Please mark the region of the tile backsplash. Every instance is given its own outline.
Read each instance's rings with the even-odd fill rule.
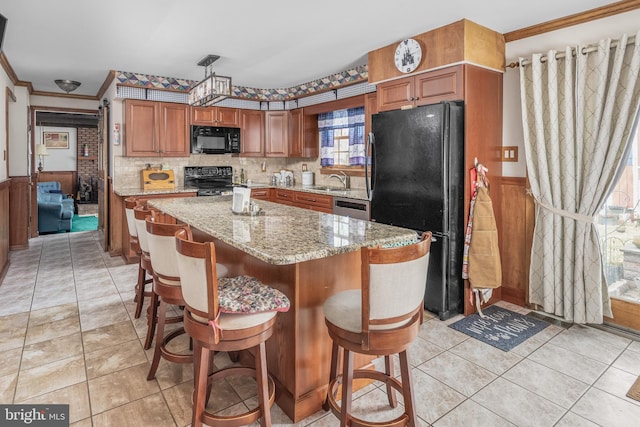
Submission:
[[[114,188],[140,188],[140,171],[146,168],[148,164],[155,168],[163,166],[174,171],[177,186],[182,186],[184,178],[183,167],[188,166],[232,166],[235,172],[239,173],[240,169],[244,169],[245,179],[258,183],[268,184],[274,172],[284,169],[293,170],[295,182],[299,185],[302,181],[302,165],[306,163],[308,171],[315,172],[315,185],[340,185],[336,180],[330,180],[328,175],[320,175],[320,159],[297,159],[250,157],[241,157],[228,154],[221,155],[192,155],[188,157],[157,158],[131,157],[118,156],[114,157],[113,178]],[[363,177],[351,177],[351,188],[364,189],[366,184]],[[262,165],[264,161],[266,171],[262,173]]]

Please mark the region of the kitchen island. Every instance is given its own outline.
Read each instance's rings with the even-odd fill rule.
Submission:
[[[150,205],[191,226],[196,240],[211,240],[215,242],[217,261],[227,266],[231,275],[248,274],[285,293],[292,303],[289,312],[278,314],[274,334],[267,342],[268,369],[276,383],[276,399],[278,404],[293,421],[297,422],[321,409],[329,376],[331,341],[326,330],[321,304],[330,296],[345,289],[356,289],[360,287],[360,247],[399,243],[415,239],[416,233],[411,230],[268,202],[260,200],[261,214],[256,216],[235,215],[231,210],[232,196],[172,199],[151,199]],[[355,360],[357,366],[367,365],[371,359],[363,356]]]

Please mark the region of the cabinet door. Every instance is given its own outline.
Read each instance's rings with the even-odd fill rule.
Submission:
[[[154,157],[159,155],[160,143],[157,137],[159,131],[158,114],[158,103],[152,101],[136,100],[128,100],[124,102],[125,119],[124,140],[126,156],[150,157]]]
[[[377,106],[379,112],[400,109],[401,107],[414,104],[414,77],[408,77],[380,84],[377,87]]]
[[[437,103],[443,101],[447,101],[464,100],[464,95],[463,74],[461,65],[450,67],[421,74],[415,76],[415,87],[416,105],[425,105]]]
[[[257,110],[246,110],[242,109],[240,115],[241,143],[241,156],[252,157],[260,157],[264,156],[264,112]]]
[[[266,129],[265,144],[265,156],[270,157],[286,157],[288,154],[288,119],[289,113],[286,111],[265,112]]]
[[[371,116],[378,113],[377,99],[377,95],[374,91],[374,93],[370,93],[365,96],[365,139],[371,131],[371,125],[372,123]]]
[[[290,110],[289,123],[289,157],[302,157],[302,151],[304,137],[303,128],[303,122],[304,118],[302,109]]]
[[[167,103],[160,103],[160,115],[161,119],[160,136],[160,151],[163,156],[176,157],[188,157],[190,153],[189,128],[189,106],[185,104]]]
[[[215,107],[217,111],[216,112],[216,125],[228,127],[238,127],[240,122],[239,115],[239,109],[235,108],[219,107]]]
[[[306,115],[303,108],[289,111],[289,150],[288,157],[316,158],[319,154],[318,122],[317,115]]]
[[[190,112],[191,117],[190,124],[194,125],[213,126],[216,118],[214,109],[211,107],[191,107]]]

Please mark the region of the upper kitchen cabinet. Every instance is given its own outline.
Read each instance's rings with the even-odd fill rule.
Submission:
[[[458,65],[387,82],[379,84],[377,88],[377,108],[379,112],[399,109],[408,107],[426,105],[445,101],[464,100],[464,87],[462,66]]]
[[[305,115],[303,108],[289,110],[289,152],[288,157],[313,158],[319,156],[318,125],[317,115]]]
[[[124,103],[124,135],[125,155],[135,157],[186,157],[190,156],[189,141],[189,106],[184,104],[127,99]]]
[[[240,156],[251,157],[265,157],[264,147],[265,115],[263,111],[257,110],[248,110],[242,109],[240,112],[241,152]]]
[[[218,107],[212,106],[214,107],[191,107],[191,125],[215,126],[234,127],[240,127],[240,110],[236,108]]]
[[[288,157],[289,133],[288,126],[289,112],[287,111],[269,111],[265,113],[265,157]]]

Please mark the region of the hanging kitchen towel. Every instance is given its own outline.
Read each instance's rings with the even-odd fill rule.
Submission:
[[[468,269],[469,281],[472,288],[491,289],[497,288],[501,286],[501,264],[498,243],[498,237],[496,223],[491,199],[489,195],[488,187],[480,185],[477,189],[477,193],[474,208],[471,238],[469,246],[469,262]]]

